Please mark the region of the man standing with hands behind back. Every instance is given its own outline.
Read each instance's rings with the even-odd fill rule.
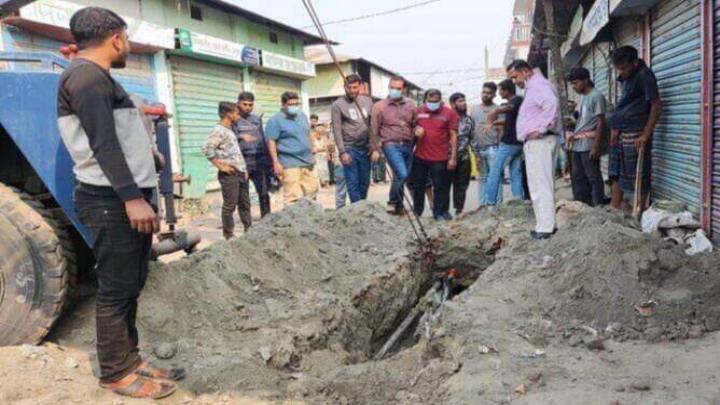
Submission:
[[[261,218],[271,213],[271,205],[269,192],[270,182],[269,176],[270,164],[263,129],[262,119],[253,113],[255,102],[255,97],[253,93],[244,91],[239,94],[237,104],[240,115],[233,128],[238,140],[247,167],[249,178],[253,183],[259,198]],[[241,197],[246,202],[242,204],[250,208],[249,186]]]
[[[77,11],[70,20],[70,30],[80,52],[61,76],[58,91],[58,127],[64,143],[74,163],[73,169],[77,183],[74,195],[74,203],[79,219],[91,231],[98,284],[96,303],[97,355],[100,371],[100,386],[121,395],[139,398],[162,398],[172,394],[178,386],[169,381],[184,378],[184,369],[169,370],[159,369],[142,360],[138,349],[139,338],[136,323],[138,299],[147,277],[153,233],[159,231],[159,220],[151,202],[157,183],[157,169],[150,140],[138,110],[124,89],[110,74],[110,68],[121,69],[125,67],[130,48],[126,22],[112,11],[97,7],[87,7]]]
[[[543,75],[539,69],[533,69],[525,60],[516,60],[508,66],[508,73],[515,84],[526,91],[524,100],[519,110],[517,126],[517,140],[524,142],[523,150],[525,154],[528,183],[536,220],[536,227],[531,233],[532,239],[548,239],[556,232],[555,206],[554,169],[560,138],[564,132],[559,99],[552,85]]]

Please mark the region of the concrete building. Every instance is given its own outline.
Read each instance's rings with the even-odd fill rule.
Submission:
[[[720,84],[720,78],[715,74],[720,68],[720,54],[717,50],[720,27],[720,2],[707,0],[621,0],[561,1],[555,0],[555,18],[558,32],[568,37],[562,48],[564,68],[584,66],[591,72],[597,88],[605,94],[611,105],[615,105],[622,95],[622,87],[616,78],[617,74],[610,61],[610,55],[618,46],[633,45],[655,73],[664,107],[661,118],[653,137],[653,164],[651,198],[655,200],[669,200],[683,204],[697,217],[716,243],[720,243],[720,130],[716,123],[720,116],[720,106],[716,90]],[[548,62],[548,38],[537,34],[531,42],[530,61],[552,71],[552,64]],[[543,31],[545,26],[543,13],[536,13],[533,25]],[[537,0],[537,7],[542,7],[542,0]]]
[[[217,102],[234,101],[241,90],[253,91],[256,95],[257,112],[267,118],[279,111],[281,93],[294,90],[307,100],[306,80],[315,76],[315,66],[304,59],[304,46],[322,43],[319,37],[243,9],[228,1],[214,0],[181,1],[175,0],[130,0],[121,2],[106,0],[38,0],[22,8],[16,15],[3,20],[1,47],[8,51],[44,51],[57,52],[60,47],[72,41],[68,28],[71,15],[84,6],[102,6],[114,10],[126,20],[133,50],[127,68],[113,72],[113,76],[130,92],[138,94],[150,102],[163,102],[172,115],[173,155],[174,168],[193,179],[185,194],[189,197],[201,197],[207,187],[214,188],[216,175],[214,170],[200,153],[200,147],[212,127],[217,121]]]
[[[310,108],[311,112],[318,115],[321,122],[330,122],[330,112],[332,103],[338,98],[345,95],[343,80],[325,46],[312,46],[305,49],[305,56],[307,61],[314,64],[316,68],[316,77],[307,81],[307,85]],[[380,65],[360,57],[355,57],[347,55],[335,54],[345,75],[358,74],[364,80],[364,94],[370,95],[374,100],[379,100],[387,97],[390,78],[396,75],[396,73]],[[406,79],[408,92],[407,96],[416,101],[421,100],[423,89]]]

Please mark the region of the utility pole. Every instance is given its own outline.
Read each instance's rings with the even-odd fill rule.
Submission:
[[[555,16],[555,7],[554,0],[543,0],[543,6],[545,17],[547,35],[550,46],[550,60],[552,68],[552,74],[555,85],[560,101],[560,106],[563,118],[568,115],[567,95],[566,91],[564,66],[562,61],[560,34],[556,31]]]

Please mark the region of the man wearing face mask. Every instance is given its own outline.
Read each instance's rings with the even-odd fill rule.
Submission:
[[[403,96],[405,88],[405,80],[401,77],[393,77],[390,81],[388,98],[378,102],[373,106],[371,124],[373,133],[379,137],[384,153],[393,172],[393,179],[390,191],[389,205],[392,209],[394,214],[399,215],[404,212],[403,189],[408,177],[413,155],[413,130],[416,124],[416,106],[413,101]]]
[[[457,149],[459,117],[452,109],[443,104],[441,92],[436,89],[429,89],[424,96],[425,104],[418,109],[415,135],[418,139],[414,154],[410,178],[411,187],[413,191],[413,203],[416,216],[421,216],[424,210],[425,192],[428,177],[432,178],[433,198],[433,217],[437,220],[451,220],[452,216],[449,212],[451,172],[457,168]]]
[[[315,163],[310,136],[310,125],[308,119],[301,110],[299,94],[292,92],[286,92],[281,95],[282,110],[268,121],[265,132],[268,150],[276,176],[282,181],[283,192],[285,204],[291,204],[304,197],[313,199],[317,197],[320,182],[317,172],[314,168]]]
[[[61,76],[58,91],[58,125],[63,141],[75,164],[74,169],[77,184],[74,195],[75,208],[80,220],[91,232],[98,284],[96,304],[97,356],[100,369],[100,386],[118,394],[140,398],[162,398],[176,391],[176,385],[168,380],[182,379],[185,371],[159,369],[142,360],[139,354],[136,318],[139,296],[146,280],[153,233],[159,231],[158,218],[151,202],[157,182],[156,168],[150,139],[138,110],[124,89],[110,74],[110,68],[124,69],[130,48],[126,22],[111,10],[89,6],[78,11],[70,19],[70,29],[80,52]]]

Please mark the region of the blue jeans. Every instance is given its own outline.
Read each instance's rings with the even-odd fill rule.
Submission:
[[[345,175],[344,171],[344,167],[340,164],[335,164],[335,187],[336,209],[340,209],[346,206],[347,199],[347,187]]]
[[[479,204],[481,207],[489,204],[487,196],[487,182],[490,174],[491,168],[496,160],[498,150],[498,146],[489,146],[487,147],[480,147],[476,148],[477,165],[479,174],[478,177],[478,192]],[[501,203],[503,199],[502,184],[500,183],[496,192],[496,202]]]
[[[344,166],[343,168],[348,194],[352,203],[367,199],[368,190],[370,182],[370,177],[371,161],[369,155],[369,150],[366,148],[359,148],[349,147],[345,150],[352,158],[352,162],[350,166]]]
[[[497,194],[500,187],[505,166],[509,163],[510,169],[510,180],[512,193],[515,199],[524,199],[522,167],[523,145],[512,145],[501,143],[498,149],[494,162],[491,167],[487,183],[486,193],[488,205],[493,206],[500,202],[497,198]]]
[[[402,208],[403,204],[403,189],[408,178],[413,156],[412,149],[412,145],[408,144],[391,144],[384,147],[384,152],[388,162],[393,172],[393,180],[391,186],[389,203],[393,205],[397,208]]]

